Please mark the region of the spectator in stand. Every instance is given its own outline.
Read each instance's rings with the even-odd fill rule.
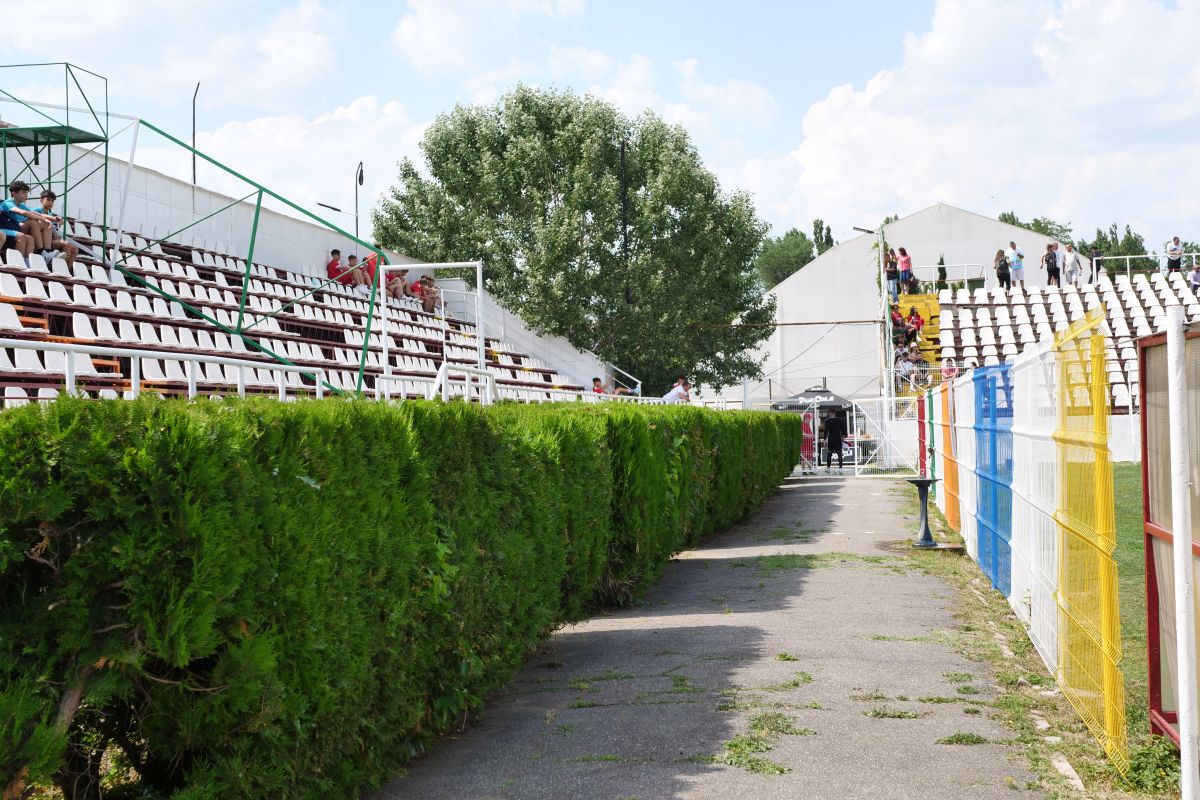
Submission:
[[[0,228],[5,233],[5,247],[15,247],[22,255],[27,266],[29,266],[29,256],[36,251],[44,257],[52,258],[56,252],[51,248],[52,236],[49,218],[26,205],[30,191],[29,184],[15,179],[9,186],[10,197],[0,204]]]
[[[916,306],[911,306],[910,311],[905,321],[913,331],[914,338],[919,338],[921,332],[926,321],[920,315]]]
[[[358,264],[358,257],[355,255],[349,255],[347,261],[346,268],[353,282],[353,287],[356,292],[365,295],[369,295],[371,291],[371,285],[366,273]]]
[[[1193,263],[1192,267],[1187,276],[1189,286],[1194,293],[1200,291],[1200,265]]]
[[[1010,276],[1010,287],[1012,282],[1017,282],[1022,290],[1024,287],[1024,267],[1023,260],[1025,255],[1022,249],[1017,246],[1015,242],[1010,241],[1009,246],[1009,250],[1003,253],[1007,259]]]
[[[903,246],[898,249],[897,263],[901,288],[905,293],[912,293],[912,284],[913,280],[912,265],[912,260]]]
[[[349,286],[354,286],[354,279],[348,268],[342,265],[341,260],[341,251],[338,249],[333,249],[330,254],[330,260],[327,264],[327,274],[328,278],[344,285]]]
[[[674,385],[662,398],[666,404],[686,404],[690,402],[689,389],[690,391],[690,383],[684,379]]]
[[[386,291],[389,296],[398,301],[402,300],[406,297],[412,296],[409,289],[407,277],[408,270],[400,270],[397,272],[387,273],[386,287]]]
[[[823,438],[827,455],[827,472],[831,471],[833,455],[836,453],[840,471],[843,467],[843,457],[842,448],[845,435],[845,423],[838,417],[834,411],[829,410],[824,425]]]
[[[1056,287],[1060,286],[1060,275],[1058,258],[1056,253],[1054,244],[1047,244],[1046,251],[1041,260],[1041,266],[1047,271],[1047,285]]]
[[[947,382],[951,381],[958,375],[958,370],[953,358],[944,358],[941,373],[942,381]]]
[[[893,304],[891,308],[890,323],[891,321],[893,343],[897,345],[907,344],[911,339],[911,331],[899,308],[898,304]]]
[[[889,295],[892,303],[898,303],[899,285],[899,278],[900,278],[896,255],[894,249],[889,249],[884,260],[884,271]]]
[[[600,377],[594,377],[592,383],[592,392],[601,395],[606,394],[605,388]]]
[[[1000,288],[1011,290],[1010,264],[1004,250],[998,250],[995,256],[994,262],[994,266]]]
[[[1093,243],[1090,249],[1090,256],[1089,283],[1098,283],[1103,268],[1102,259],[1099,247]]]
[[[1072,285],[1078,286],[1085,268],[1081,257],[1072,244],[1068,243],[1065,246],[1065,252],[1062,257],[1062,270],[1067,282]]]
[[[1167,247],[1167,267],[1168,273],[1180,272],[1182,268],[1183,247],[1179,236],[1174,236],[1172,240]]]
[[[62,218],[54,214],[53,206],[56,200],[56,194],[51,190],[47,189],[42,192],[40,197],[41,203],[41,211],[50,222],[52,238],[51,243],[52,249],[63,254],[69,267],[73,267],[79,252],[78,247],[65,239],[62,233]]]
[[[435,313],[436,309],[441,305],[441,300],[440,291],[435,284],[434,278],[430,275],[425,275],[420,279],[421,287],[420,291],[423,310],[427,313]]]

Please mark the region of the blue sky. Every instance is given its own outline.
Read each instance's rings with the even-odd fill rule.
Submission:
[[[912,213],[940,200],[990,215],[1006,210],[1067,220],[1083,231],[1115,221],[1133,223],[1154,241],[1178,232],[1195,240],[1200,169],[1190,144],[1200,107],[1200,63],[1189,55],[1200,36],[1200,0],[1049,0],[808,3],[629,2],[621,0],[412,0],[401,3],[352,3],[333,0],[183,0],[160,6],[134,0],[69,1],[56,14],[56,41],[72,61],[109,76],[114,110],[141,115],[180,135],[189,133],[191,88],[200,79],[200,147],[297,200],[351,206],[354,167],[361,157],[368,171],[364,207],[390,184],[398,158],[418,156],[419,137],[433,117],[458,103],[491,102],[519,81],[594,93],[635,114],[647,108],[688,128],[703,157],[727,188],[748,191],[776,233],[823,216],[840,239],[890,213]],[[16,36],[10,61],[47,58],[45,40]],[[184,168],[151,140],[138,143],[147,160],[168,172]],[[35,29],[43,7],[16,6],[9,14],[18,31]],[[40,77],[4,75],[6,90],[45,94]],[[201,181],[222,185],[219,176],[201,174]]]

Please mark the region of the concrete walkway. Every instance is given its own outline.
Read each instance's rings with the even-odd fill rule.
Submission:
[[[1043,797],[1024,788],[1032,775],[999,744],[937,744],[946,737],[1006,740],[1012,735],[975,703],[996,696],[987,665],[966,660],[928,634],[954,627],[951,588],[939,579],[898,567],[886,544],[904,537],[914,525],[893,509],[901,498],[894,482],[820,477],[789,480],[754,519],[679,556],[643,604],[563,629],[526,666],[503,695],[489,699],[484,717],[455,738],[441,741],[408,771],[372,796],[376,800],[596,798],[653,800],[659,798],[920,799]]]

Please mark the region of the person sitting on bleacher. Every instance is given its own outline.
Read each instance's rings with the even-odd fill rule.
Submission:
[[[433,277],[429,275],[425,275],[420,280],[420,297],[423,309],[427,313],[434,313],[440,302],[440,291],[436,286]]]
[[[346,269],[352,280],[353,289],[361,294],[369,295],[371,290],[371,283],[363,269],[358,264],[358,257],[355,255],[349,255],[347,262]]]
[[[953,358],[944,358],[941,373],[943,382],[948,382],[953,380],[958,374],[958,370]]]
[[[42,214],[31,209],[26,204],[31,189],[24,181],[16,180],[9,185],[10,198],[0,203],[0,230],[3,230],[6,248],[15,247],[23,256],[26,266],[29,266],[29,257],[35,250],[44,256],[53,257],[54,252],[51,247],[52,238],[49,220]]]
[[[1187,277],[1189,285],[1194,294],[1195,293],[1200,292],[1200,265],[1193,264],[1192,268]]]
[[[64,238],[62,231],[62,218],[54,214],[53,206],[56,200],[56,195],[52,190],[46,189],[41,194],[41,212],[50,219],[52,235],[51,246],[53,250],[63,253],[68,266],[73,268],[75,260],[79,253],[78,247]]]
[[[917,307],[911,306],[906,322],[914,331],[914,336],[919,336],[925,322],[919,313]]]
[[[398,301],[402,300],[406,297],[412,296],[408,284],[407,275],[409,270],[401,270],[394,273],[389,273],[386,282],[386,291],[389,296]]]

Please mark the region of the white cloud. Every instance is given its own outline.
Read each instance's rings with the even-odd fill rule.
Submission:
[[[1155,0],[1023,0],[1002,4],[940,0],[927,34],[907,36],[901,64],[879,73],[862,87],[837,86],[805,113],[801,140],[790,153],[746,160],[739,179],[754,190],[763,211],[780,227],[804,227],[817,215],[842,227],[876,224],[886,213],[910,213],[940,200],[989,214],[1011,209],[1026,218],[1044,214],[1073,223],[1080,234],[1113,221],[1130,222],[1155,240],[1187,227],[1200,210],[1196,193],[1185,190],[1200,177],[1190,140],[1197,121],[1196,100],[1200,92],[1200,69],[1187,56],[1187,43],[1200,36],[1200,8],[1194,0],[1169,6]]]
[[[461,72],[481,66],[496,49],[495,43],[502,43],[508,51],[517,51],[525,33],[519,20],[529,17],[562,18],[579,15],[585,8],[585,0],[456,0],[450,3],[439,0],[407,0],[408,10],[401,16],[392,33],[392,44],[417,69],[426,74],[435,74],[441,71]]]
[[[72,2],[55,11],[53,50],[107,77],[113,93],[168,105],[187,105],[196,81],[202,81],[201,105],[209,106],[251,103],[257,108],[281,109],[305,95],[309,87],[336,68],[337,16],[315,0],[302,0],[266,16],[256,12],[254,7],[234,0],[186,0],[149,6],[135,0],[113,0],[104,3]],[[34,31],[46,26],[46,8],[24,3],[5,10],[7,23],[13,30]],[[43,57],[47,51],[44,36],[14,36],[9,50]]]
[[[351,213],[354,207],[354,176],[359,160],[364,162],[365,181],[359,195],[360,229],[366,238],[370,231],[369,210],[395,181],[398,161],[406,156],[416,158],[426,124],[412,120],[402,105],[367,96],[313,117],[287,114],[230,122],[213,131],[199,133],[197,145],[200,150],[303,207],[320,212],[315,203],[323,202]],[[149,146],[139,146],[138,162],[174,176],[190,178],[190,157],[180,150],[154,145],[152,139]],[[251,190],[246,184],[207,165],[200,166],[199,185],[240,198]],[[352,228],[352,217],[346,216],[332,220]]]

